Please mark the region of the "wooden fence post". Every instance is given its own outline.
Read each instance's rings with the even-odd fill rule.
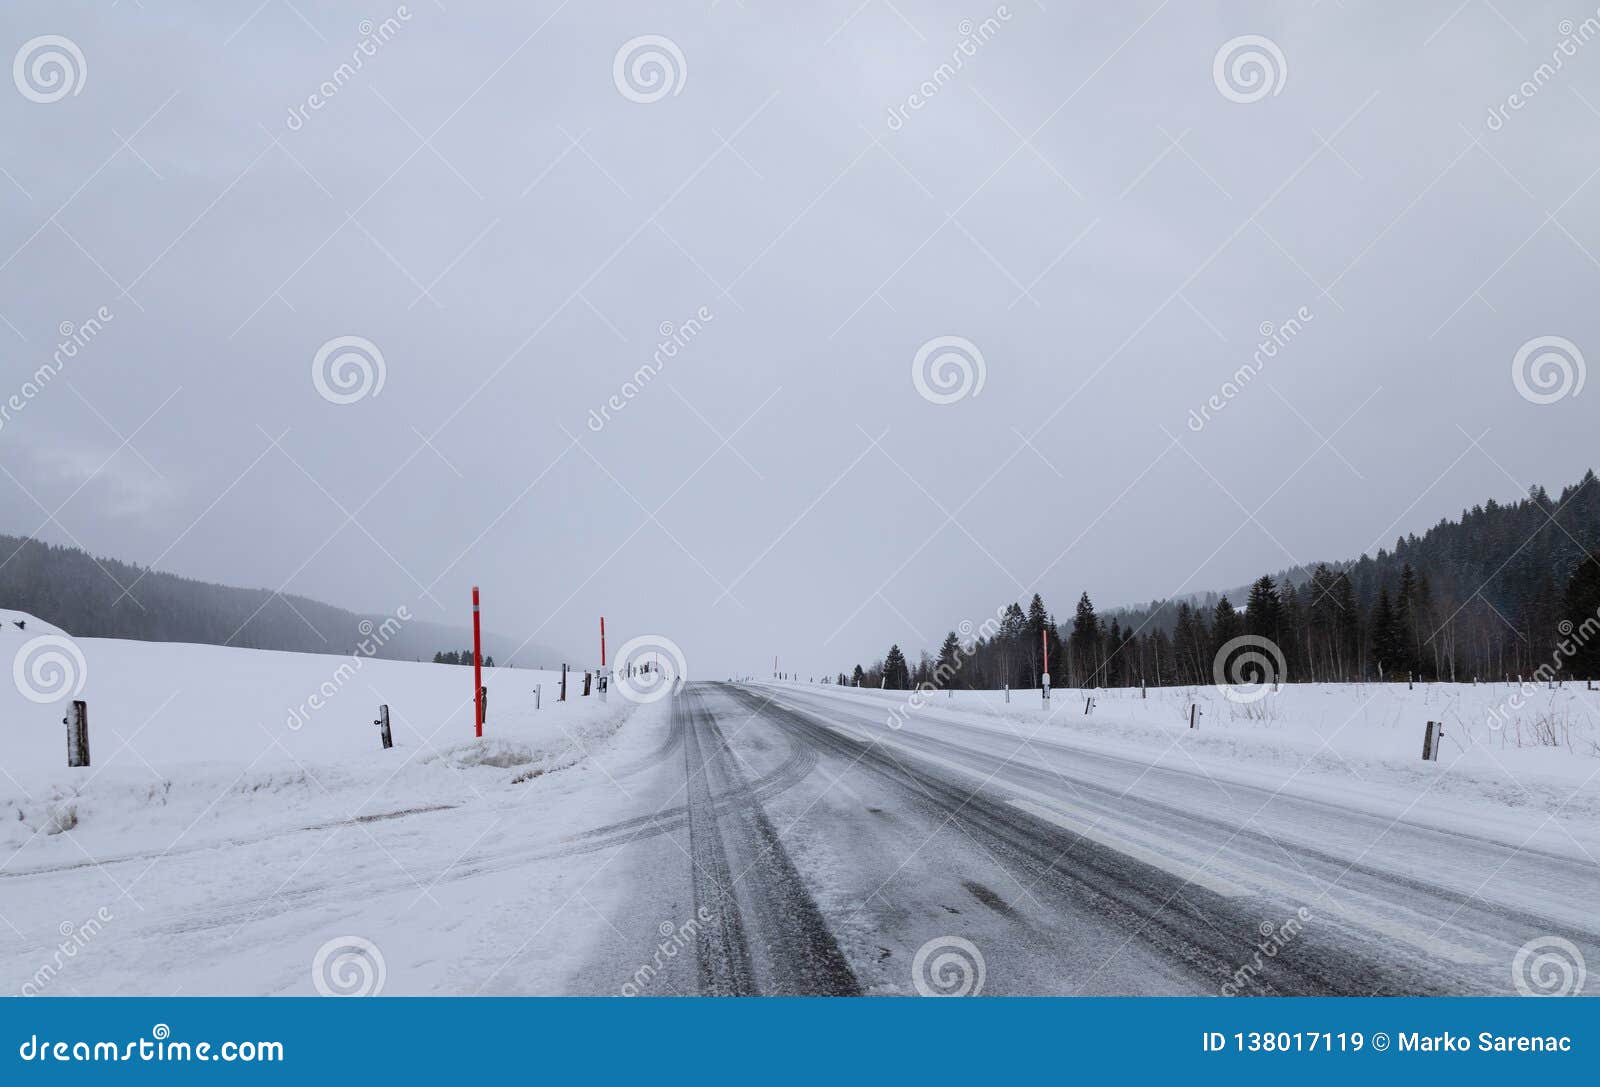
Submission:
[[[386,750],[393,747],[389,708],[387,704],[381,704],[378,711],[379,716],[373,723],[379,727],[382,748]]]
[[[68,717],[63,718],[63,722],[67,727],[67,754],[69,767],[89,767],[90,757],[86,700],[73,700]]]
[[[1191,708],[1189,718],[1189,725],[1190,729],[1196,729],[1197,707],[1196,703],[1191,703]]]
[[[563,662],[561,671],[560,690],[558,700],[562,702],[566,701],[567,689],[567,678],[568,666]]]
[[[1422,756],[1424,761],[1438,761],[1439,748],[1441,743],[1443,732],[1442,722],[1429,721],[1426,726]]]
[[[488,702],[487,685],[479,687],[479,700],[478,704],[480,708],[482,722],[486,724],[489,706]]]

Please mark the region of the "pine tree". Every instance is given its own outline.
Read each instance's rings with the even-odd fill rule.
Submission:
[[[942,689],[954,688],[961,667],[962,658],[960,642],[955,631],[950,631],[939,650],[935,674],[936,685]]]
[[[1089,677],[1083,682],[1078,682],[1079,686],[1096,685],[1107,682],[1106,676],[1100,675],[1101,665],[1099,648],[1100,636],[1099,620],[1088,594],[1083,592],[1076,606],[1072,631],[1069,637],[1069,646],[1074,669],[1077,674],[1070,678],[1077,683],[1079,677]]]
[[[1595,629],[1600,620],[1600,559],[1591,557],[1579,565],[1569,580],[1565,590],[1564,607],[1566,621],[1571,624],[1571,631],[1566,640],[1577,648],[1566,665],[1572,677],[1585,680],[1600,679],[1600,630]]]
[[[1383,586],[1380,590],[1372,621],[1372,656],[1384,679],[1396,679],[1396,672],[1403,662],[1403,633],[1387,587]]]
[[[1230,641],[1240,636],[1243,631],[1243,623],[1227,596],[1223,595],[1217,603],[1213,611],[1212,652],[1217,652]]]
[[[893,644],[888,652],[883,664],[883,675],[887,689],[898,690],[909,689],[911,678],[906,659],[898,644]]]
[[[1251,586],[1246,606],[1244,620],[1247,633],[1259,637],[1268,639],[1281,646],[1282,637],[1280,626],[1283,616],[1283,601],[1271,577],[1264,575]]]

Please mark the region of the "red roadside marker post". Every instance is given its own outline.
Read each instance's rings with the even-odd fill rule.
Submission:
[[[1048,651],[1048,643],[1047,630],[1041,629],[1041,640],[1043,656],[1042,687],[1043,702],[1048,704],[1050,699],[1050,681]]]
[[[605,620],[604,616],[600,616],[600,663],[602,670],[606,667],[606,643]]]
[[[484,712],[483,699],[484,691],[481,678],[481,665],[482,659],[481,646],[480,589],[475,585],[472,589],[472,612],[474,647],[474,686],[475,732],[476,737],[481,738],[483,734]]]

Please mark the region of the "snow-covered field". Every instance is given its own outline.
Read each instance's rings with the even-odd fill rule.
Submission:
[[[560,673],[486,669],[489,706],[484,741],[473,738],[472,671],[467,667],[164,643],[65,638],[37,619],[0,612],[0,661],[17,666],[0,683],[0,994],[308,994],[321,983],[371,985],[362,959],[323,950],[369,941],[382,951],[380,991],[411,993],[565,992],[597,929],[593,911],[626,895],[623,865],[550,858],[569,837],[604,822],[630,795],[612,776],[646,757],[664,730],[667,701],[640,707],[619,695],[581,697],[582,674],[569,677],[569,701],[557,702]],[[63,719],[80,677],[90,723],[91,766],[68,769]],[[390,707],[394,747],[384,751],[374,722],[380,703]],[[57,701],[34,702],[27,692],[59,694]]]
[[[1600,853],[1600,692],[1577,682],[1553,688],[1502,684],[1286,684],[1254,701],[1235,701],[1216,686],[1087,690],[1055,688],[1048,710],[1038,690],[993,691],[889,691],[806,684],[772,683],[881,707],[887,731],[922,719],[945,719],[994,731],[998,737],[1022,737],[1126,754],[1192,769],[1197,765],[1218,776],[1305,794],[1332,792],[1347,805],[1365,794],[1376,807],[1409,808],[1413,817],[1441,804],[1496,824],[1511,837],[1555,812],[1596,829],[1591,848]],[[1426,722],[1443,722],[1443,744],[1437,762],[1421,761]],[[1196,729],[1189,729],[1190,705],[1197,706]]]
[[[17,850],[6,871],[92,855],[97,860],[123,852],[165,847],[190,848],[322,821],[356,819],[415,807],[457,804],[489,791],[507,789],[579,760],[585,750],[615,730],[632,704],[617,696],[581,698],[582,674],[569,675],[569,702],[557,702],[560,673],[515,669],[484,670],[489,703],[485,743],[473,739],[472,670],[467,667],[185,644],[93,639],[39,642],[62,633],[30,616],[19,630],[13,613],[0,613],[0,661],[14,664],[11,682],[0,683],[0,714],[5,732],[0,768],[0,861]],[[71,699],[50,668],[63,668],[88,705],[92,761],[88,769],[67,769],[64,715]],[[380,703],[389,705],[394,748],[382,750],[376,719]],[[27,692],[61,694],[61,700],[41,703],[27,698]],[[540,711],[535,709],[535,687],[541,685]]]

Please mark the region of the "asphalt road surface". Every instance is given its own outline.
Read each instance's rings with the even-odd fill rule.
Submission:
[[[585,991],[715,995],[903,993],[1064,994],[1511,994],[1513,959],[1528,941],[1554,933],[1574,941],[1585,959],[1600,962],[1600,871],[1592,863],[1446,831],[1362,809],[1214,779],[1205,773],[1059,745],[1043,735],[1030,738],[919,718],[903,729],[887,729],[883,708],[822,692],[701,682],[674,695],[670,726],[654,756],[622,771],[650,812],[579,836],[562,847],[576,854],[626,845],[628,877],[637,888],[595,961],[572,985]]]

